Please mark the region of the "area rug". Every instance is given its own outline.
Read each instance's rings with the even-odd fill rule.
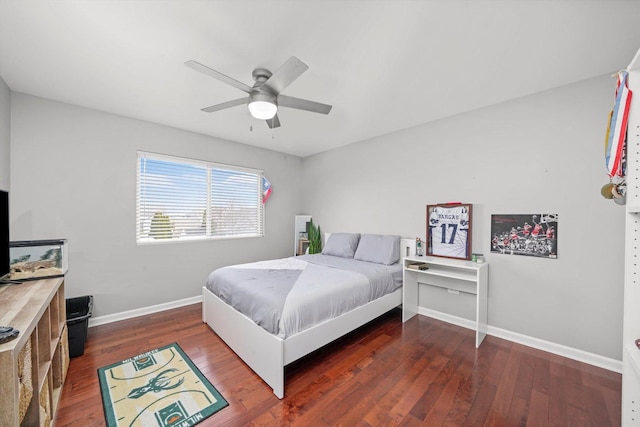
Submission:
[[[98,369],[99,378],[106,421],[109,427],[134,426],[157,426],[162,427],[175,426],[186,427],[195,425],[228,405],[226,401],[197,368],[177,344],[177,342]]]

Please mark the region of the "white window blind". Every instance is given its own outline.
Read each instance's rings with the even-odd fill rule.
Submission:
[[[143,152],[138,152],[137,189],[137,226],[136,239],[138,243],[145,243],[214,238],[252,237],[263,236],[264,211],[261,197],[262,171],[258,170]]]

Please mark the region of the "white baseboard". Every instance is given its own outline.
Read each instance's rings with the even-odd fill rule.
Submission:
[[[575,360],[615,372],[622,373],[622,361],[610,358],[551,342],[488,325],[487,334],[503,339]],[[470,329],[475,330],[475,321],[420,307],[417,310],[419,314]]]
[[[101,325],[131,318],[142,316],[167,310],[193,304],[202,302],[202,295],[197,296],[161,304],[136,309],[114,314],[102,316],[94,318],[90,318],[88,325],[90,327]]]
[[[616,360],[592,353],[521,334],[492,326],[488,326],[487,334],[503,339],[530,347],[545,351],[605,369],[622,374],[622,361]],[[89,327],[96,326],[145,315],[202,302],[202,295],[194,297],[123,312],[89,319]],[[475,322],[471,320],[429,309],[418,307],[419,314],[470,329],[475,330]]]
[[[468,319],[463,318],[445,313],[421,307],[418,307],[418,314],[433,318],[449,323],[469,329],[475,330],[476,325],[475,321]]]

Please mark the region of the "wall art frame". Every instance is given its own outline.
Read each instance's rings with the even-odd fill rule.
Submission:
[[[468,203],[446,203],[444,204],[435,204],[426,206],[426,255],[467,260],[471,260],[472,226],[472,204]]]
[[[542,213],[536,214],[491,214],[491,253],[510,255],[517,255],[553,259],[557,259],[558,219],[558,214]]]

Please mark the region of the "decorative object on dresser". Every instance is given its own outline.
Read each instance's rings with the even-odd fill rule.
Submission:
[[[415,254],[418,256],[423,256],[424,254],[424,243],[419,237],[415,239],[417,240],[416,241]]]
[[[66,313],[63,278],[49,278],[0,287],[0,324],[9,324],[21,332],[16,339],[0,344],[0,414],[0,426],[27,426],[50,425],[53,420],[67,372],[69,361],[66,321]]]
[[[10,270],[9,281],[24,281],[42,278],[61,277],[66,274],[68,267],[68,256],[67,243],[66,239],[58,239],[54,240],[44,240],[14,241],[10,242]]]
[[[426,255],[439,256],[443,257],[470,260],[471,256],[472,214],[472,205],[455,202],[443,204],[427,205],[426,221],[427,223],[427,248]]]

